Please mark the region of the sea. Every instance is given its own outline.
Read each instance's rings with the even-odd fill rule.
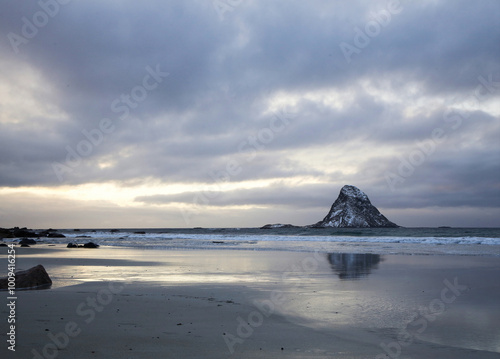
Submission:
[[[326,252],[372,253],[389,254],[439,254],[484,255],[500,256],[500,228],[452,228],[446,227],[430,228],[328,228],[295,227],[266,229],[258,228],[134,228],[100,229],[71,229],[57,230],[66,238],[40,238],[41,243],[56,244],[65,244],[70,243],[81,244],[92,242],[101,246],[142,248],[143,249],[193,250],[208,250],[215,249],[277,251],[313,252],[317,251]]]

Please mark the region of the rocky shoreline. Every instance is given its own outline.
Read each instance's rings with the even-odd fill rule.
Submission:
[[[40,238],[44,237],[49,238],[66,238],[63,234],[57,232],[57,230],[50,228],[46,230],[40,232],[36,232],[32,230],[25,227],[21,228],[17,227],[14,227],[9,229],[4,228],[0,228],[0,238]]]
[[[21,228],[17,227],[6,229],[8,228],[0,228],[0,246],[4,247],[8,245],[2,241],[5,239],[19,239],[18,244],[22,247],[29,247],[38,243],[43,238],[66,238],[65,234],[58,233],[58,231],[51,228],[37,232],[31,229],[25,227]],[[92,242],[81,244],[71,242],[67,244],[67,248],[97,248],[100,246]],[[78,236],[81,238],[91,238],[88,236]],[[33,239],[36,238],[37,240]]]

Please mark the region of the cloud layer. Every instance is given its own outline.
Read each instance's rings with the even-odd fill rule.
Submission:
[[[58,206],[69,209],[77,203],[87,206],[90,199],[69,197],[65,191],[71,187],[111,185],[117,190],[102,194],[106,206],[120,206],[108,223],[116,223],[123,214],[158,212],[151,226],[198,226],[197,217],[187,224],[181,210],[196,211],[197,215],[218,226],[262,225],[263,215],[272,217],[264,222],[317,222],[327,210],[344,184],[356,185],[366,191],[376,206],[395,215],[389,219],[406,226],[435,225],[420,218],[433,218],[437,207],[458,214],[455,218],[442,214],[444,225],[461,225],[466,217],[470,225],[498,226],[497,217],[489,215],[500,208],[500,4],[496,1],[121,1],[121,2],[43,0],[30,3],[6,2],[0,15],[0,196],[9,196],[0,204],[0,214],[17,205],[12,194],[39,203],[40,188],[58,192],[62,201]],[[0,215],[0,226],[21,219]],[[63,216],[68,227],[77,222],[71,215]],[[232,223],[219,214],[233,211]],[[116,195],[127,191],[127,201]],[[402,215],[419,211],[420,216]]]

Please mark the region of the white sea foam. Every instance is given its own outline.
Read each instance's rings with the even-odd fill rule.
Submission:
[[[428,236],[424,237],[408,236],[369,236],[312,235],[285,235],[263,232],[259,234],[237,233],[236,229],[228,233],[220,234],[215,231],[205,230],[204,233],[185,233],[180,232],[159,233],[151,232],[143,234],[122,231],[114,233],[106,231],[65,233],[66,238],[48,238],[45,242],[60,243],[76,242],[81,243],[92,241],[101,245],[109,246],[129,247],[155,249],[218,249],[263,250],[313,251],[334,252],[342,251],[347,252],[400,253],[407,254],[460,254],[483,255],[500,255],[500,238],[480,237],[476,236],[446,237]],[[86,238],[77,238],[83,235],[90,236]]]
[[[174,233],[148,233],[144,234],[124,233],[96,232],[92,234],[91,238],[100,238],[106,241],[114,242],[115,240],[120,241],[120,239],[130,241],[137,241],[137,244],[144,244],[145,241],[152,240],[183,240],[206,241],[222,240],[245,241],[283,241],[294,242],[298,241],[303,242],[358,242],[362,243],[366,242],[371,243],[418,243],[441,244],[477,244],[500,245],[500,238],[468,237],[424,237],[364,236],[312,236],[284,235],[250,235],[244,234],[240,235],[230,234],[196,234]],[[65,234],[68,239],[72,238],[83,240],[87,238],[77,238],[79,234]]]

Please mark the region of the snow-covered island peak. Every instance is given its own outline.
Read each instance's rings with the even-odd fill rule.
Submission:
[[[343,186],[340,192],[340,193],[345,195],[346,196],[355,198],[359,198],[360,200],[369,201],[369,199],[367,195],[362,191],[358,188],[352,185],[346,185],[344,186]]]
[[[376,207],[372,205],[367,195],[357,187],[350,185],[345,185],[341,190],[338,197],[332,206],[326,217],[321,221],[311,226],[314,227],[354,227],[358,228],[377,227],[400,227],[383,216]]]

